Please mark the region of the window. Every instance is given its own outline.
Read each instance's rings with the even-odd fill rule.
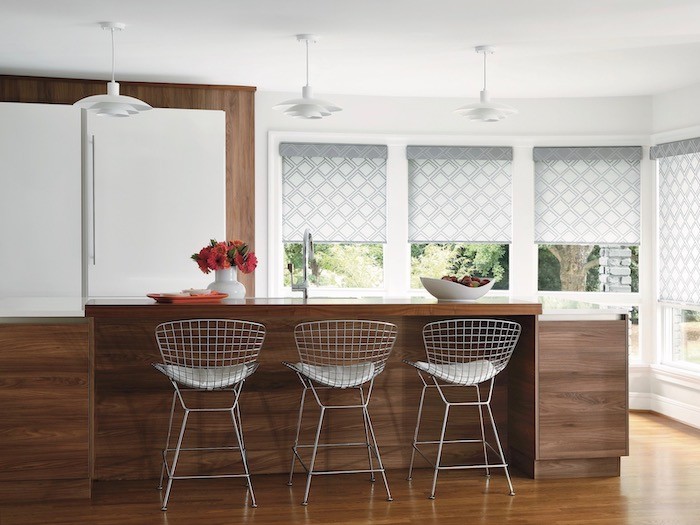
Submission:
[[[638,291],[638,246],[640,238],[640,177],[641,147],[578,147],[538,148],[533,149],[535,165],[535,240],[539,244],[538,285],[539,290],[629,292]]]
[[[687,363],[700,366],[700,311],[676,308],[672,308],[672,314],[671,361]]]
[[[638,269],[639,253],[639,246],[618,246],[582,245],[575,244],[567,245],[551,245],[541,244],[538,248],[538,289],[542,291],[595,292],[602,291],[635,293],[639,291],[639,273]]]
[[[379,288],[383,286],[383,245],[386,241],[386,169],[387,147],[379,145],[280,143],[280,153],[282,160],[282,237],[284,245],[285,266],[291,262],[297,271],[294,276],[295,281],[299,280],[302,266],[300,242],[307,228],[313,233],[316,261],[311,264],[310,286],[334,288]],[[284,280],[286,286],[290,286],[290,275],[286,273]]]
[[[408,233],[411,246],[411,288],[421,288],[419,276],[464,275],[469,274],[496,278],[495,289],[508,289],[508,248],[512,234],[511,216],[512,202],[511,180],[512,147],[407,146],[407,154],[409,170],[408,189]]]
[[[695,366],[700,364],[700,335],[698,331],[700,314],[695,308],[700,306],[700,138],[662,144],[651,148],[651,159],[657,159],[658,187],[658,300],[665,303],[677,303],[664,309],[671,318],[671,322],[664,325],[671,332],[663,339],[670,342],[671,348],[666,350],[667,361],[678,364]]]

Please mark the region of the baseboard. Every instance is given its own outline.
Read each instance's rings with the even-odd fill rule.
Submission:
[[[631,410],[648,410],[658,413],[692,427],[700,429],[700,406],[693,405],[654,394],[646,393],[630,392],[629,397],[629,406]]]

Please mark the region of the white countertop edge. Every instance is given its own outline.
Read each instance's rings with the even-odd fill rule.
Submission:
[[[574,311],[547,312],[539,315],[538,320],[543,322],[552,321],[601,321],[620,320],[628,313],[626,311],[612,312],[589,311],[573,310]]]

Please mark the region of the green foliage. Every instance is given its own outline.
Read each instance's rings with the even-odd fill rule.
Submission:
[[[586,280],[586,291],[600,291],[600,276],[599,265],[595,265],[587,271]],[[588,257],[588,261],[595,260],[599,259],[600,255],[600,246],[595,245],[592,250]]]
[[[382,286],[383,280],[383,244],[324,244],[314,243],[314,250],[316,262],[311,264],[310,285],[315,286],[347,288],[376,288]],[[294,278],[296,283],[302,279],[302,248],[301,243],[286,243],[285,247],[285,267],[290,261],[294,266]],[[289,273],[285,273],[284,286],[290,286]]]
[[[421,288],[420,276],[440,277],[446,275],[456,275],[460,277],[466,274],[492,277],[497,280],[493,289],[508,289],[508,245],[488,244],[459,244],[451,243],[441,244],[425,243],[425,244],[411,244],[411,288]]]
[[[538,290],[547,291],[561,291],[560,265],[559,262],[546,245],[538,245]]]

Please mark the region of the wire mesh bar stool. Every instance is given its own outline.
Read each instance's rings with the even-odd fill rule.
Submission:
[[[257,359],[267,332],[262,324],[246,321],[222,319],[193,319],[161,323],[156,327],[155,335],[163,363],[153,363],[155,368],[169,378],[174,388],[166,444],[164,448],[160,480],[158,490],[162,489],[166,473],[168,481],[161,509],[166,511],[171,492],[173,481],[180,479],[231,478],[245,478],[252,508],[257,506],[251,481],[243,435],[239,402],[241,392],[245,381],[258,367]],[[187,422],[191,412],[229,412],[236,440],[234,446],[208,447],[182,447]],[[244,472],[227,474],[175,476],[176,468],[182,451],[212,451],[216,450],[239,451]],[[184,392],[201,392],[224,391],[231,392],[231,402],[225,406],[194,408],[186,402]],[[171,440],[176,401],[180,402],[183,414],[175,448],[171,448]],[[172,463],[168,464],[168,457],[172,452]]]
[[[396,339],[397,327],[390,323],[362,320],[331,320],[301,323],[297,325],[294,333],[300,361],[296,363],[282,362],[296,372],[303,387],[301,398],[288,485],[292,485],[295,464],[297,460],[307,473],[306,485],[302,505],[307,505],[312,477],[318,475],[360,473],[369,473],[372,483],[376,472],[381,473],[389,502],[392,498],[368,408],[376,377],[383,371]],[[364,441],[343,443],[319,443],[326,410],[361,409],[364,429]],[[368,457],[368,468],[347,470],[316,470],[316,461],[319,450],[333,447],[366,447]],[[320,410],[314,442],[310,444],[300,444],[299,440],[305,401],[310,391]],[[333,404],[322,398],[322,392],[336,390],[357,390],[358,402]],[[311,449],[311,457],[308,466],[301,457],[300,449]]]
[[[492,468],[504,468],[510,495],[515,494],[490,405],[495,378],[507,365],[518,341],[522,327],[516,322],[494,319],[454,319],[433,322],[424,326],[423,337],[428,361],[403,361],[416,368],[423,384],[414,436],[408,477],[411,481],[416,451],[433,467],[433,479],[429,499],[434,499],[439,471],[458,469],[484,469],[488,478]],[[445,439],[450,410],[454,406],[473,406],[478,408],[481,436],[477,439]],[[419,440],[420,426],[427,389],[435,389],[445,406],[439,440]],[[445,465],[441,463],[444,445],[456,443],[480,443],[484,459],[484,464],[468,465]],[[448,393],[459,387],[472,387],[474,395],[467,401],[448,401]],[[486,440],[483,406],[489,416],[496,448]],[[421,445],[437,445],[437,456],[434,462],[421,451]],[[489,463],[488,451],[495,453],[498,458],[495,463]]]

